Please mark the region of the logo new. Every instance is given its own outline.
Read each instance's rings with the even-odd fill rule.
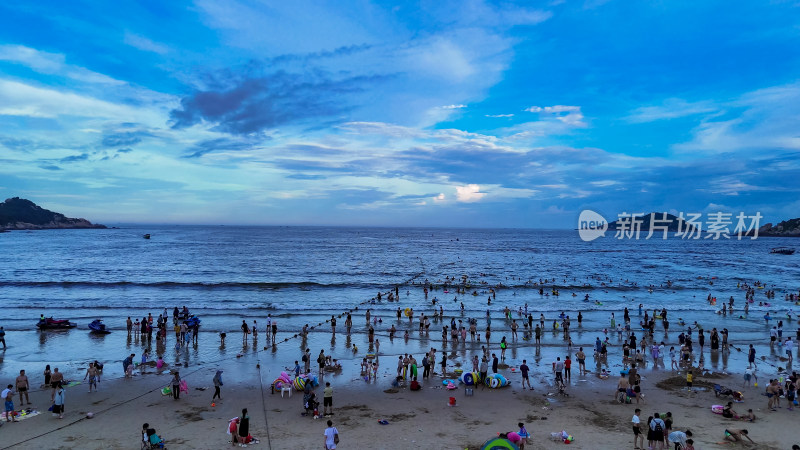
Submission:
[[[604,236],[608,228],[608,223],[603,216],[591,210],[583,210],[580,214],[578,228],[580,238],[584,241],[589,242]]]

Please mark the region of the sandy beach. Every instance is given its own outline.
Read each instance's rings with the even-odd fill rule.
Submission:
[[[511,380],[511,386],[498,389],[476,387],[472,396],[465,395],[465,386],[446,391],[438,374],[422,382],[422,391],[408,391],[407,384],[392,390],[398,350],[407,346],[401,338],[383,345],[379,358],[381,365],[377,380],[365,381],[359,374],[359,357],[366,353],[366,343],[357,355],[339,355],[344,368],[340,373],[328,373],[322,378],[334,386],[334,423],[341,436],[340,448],[416,448],[473,449],[500,432],[514,431],[521,420],[533,435],[526,448],[560,448],[565,444],[550,439],[550,433],[565,430],[574,437],[573,448],[634,448],[630,423],[635,404],[618,404],[613,397],[621,364],[617,348],[608,355],[609,379],[601,380],[593,373],[579,377],[575,363],[566,396],[557,395],[550,368],[557,355],[566,355],[566,347],[559,336],[546,335],[540,350],[528,342],[511,343],[506,368],[499,371]],[[302,391],[285,397],[271,391],[270,384],[299,354],[299,337],[263,349],[263,334],[257,346],[251,342],[239,354],[178,368],[190,391],[177,401],[159,392],[170,380],[169,372],[158,374],[152,369],[124,380],[119,362],[108,361],[98,392],[88,393],[85,382],[66,388],[66,418],[59,420],[46,411],[50,403],[50,390],[32,389],[31,402],[43,414],[1,427],[4,448],[36,449],[41,448],[137,448],[141,424],[147,422],[166,440],[168,448],[220,449],[231,446],[226,431],[228,420],[239,415],[242,408],[249,408],[251,434],[260,440],[255,448],[321,448],[325,420],[301,416]],[[784,431],[794,421],[793,412],[782,408],[775,412],[767,411],[763,387],[777,369],[762,361],[758,374],[761,388],[741,388],[743,368],[747,365],[746,355],[735,348],[729,352],[705,350],[705,366],[724,364],[726,368],[694,379],[701,392],[686,392],[683,374],[653,366],[652,359],[641,372],[646,403],[641,404],[643,420],[655,412],[674,414],[675,430],[693,429],[696,448],[710,449],[736,446],[721,443],[725,428],[748,428],[755,443],[748,448],[790,449],[795,439]],[[717,383],[743,390],[745,401],[734,405],[740,414],[751,407],[759,419],[754,423],[734,422],[710,411],[711,405],[727,402],[715,396],[708,383]],[[532,369],[533,391],[521,389],[518,367],[524,357]],[[467,342],[451,354],[450,372],[464,361],[457,354],[480,351],[480,344]],[[223,369],[222,400],[212,403],[212,378],[217,369]],[[319,342],[331,338],[329,331],[313,332],[306,343],[315,354]],[[241,336],[231,334],[225,346],[241,350]],[[84,373],[75,368],[66,370],[66,379],[81,380]],[[201,345],[217,346],[214,335],[201,336]],[[32,385],[40,385],[41,376],[28,367]],[[595,362],[590,353],[586,368],[595,372]],[[592,346],[587,333],[577,345]],[[456,406],[449,406],[449,397],[456,398]],[[364,335],[353,335],[353,340],[365,339]],[[94,412],[94,418],[86,419],[86,412]],[[494,344],[491,351],[500,353]]]

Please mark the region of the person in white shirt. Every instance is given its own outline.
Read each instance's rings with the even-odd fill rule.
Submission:
[[[336,449],[336,445],[338,440],[338,431],[333,425],[332,421],[328,419],[327,423],[328,427],[324,432],[325,442],[325,449],[330,450]]]
[[[561,381],[563,382],[562,374],[564,369],[564,365],[563,361],[561,361],[560,357],[557,357],[557,359],[553,364],[553,370],[555,374],[555,378],[556,382]]]
[[[5,403],[5,410],[8,422],[14,421],[15,422],[17,421],[14,412],[13,395],[14,397],[13,385],[9,384],[7,388],[0,394]]]
[[[792,354],[793,350],[793,342],[790,337],[784,342],[784,348],[786,353],[789,360],[791,362],[793,358]]]
[[[690,430],[686,430],[686,432],[679,431],[675,431],[671,432],[668,436],[668,442],[676,444],[676,449],[678,448],[682,449],[682,448],[686,447],[687,442],[686,442],[688,438],[692,436],[692,432]]]
[[[643,448],[644,444],[644,436],[642,433],[639,415],[641,410],[637,408],[632,418],[632,426],[634,434],[634,446],[638,449]]]

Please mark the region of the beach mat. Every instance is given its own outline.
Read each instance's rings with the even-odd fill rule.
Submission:
[[[14,411],[17,413],[16,420],[20,421],[42,414],[37,410],[32,410],[24,410]],[[0,415],[0,420],[7,421],[7,413],[3,411]]]

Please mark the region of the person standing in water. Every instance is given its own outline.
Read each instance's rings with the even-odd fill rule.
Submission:
[[[243,345],[246,345],[248,340],[248,335],[250,332],[249,328],[245,320],[243,320],[241,327],[243,334]]]

